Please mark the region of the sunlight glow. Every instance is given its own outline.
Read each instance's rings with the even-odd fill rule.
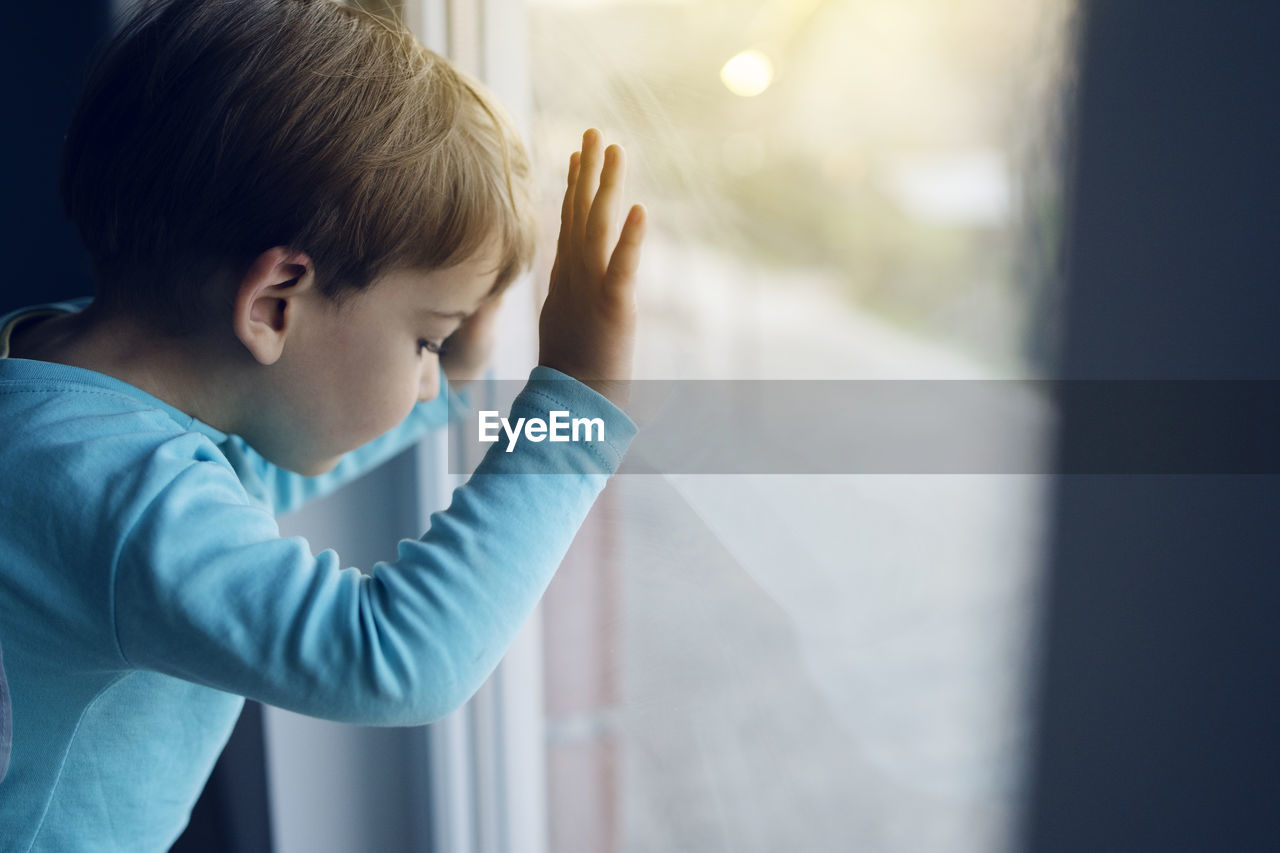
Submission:
[[[774,74],[773,65],[768,56],[758,50],[746,50],[731,58],[721,69],[720,76],[723,83],[733,93],[743,97],[752,97],[760,94],[771,84]]]

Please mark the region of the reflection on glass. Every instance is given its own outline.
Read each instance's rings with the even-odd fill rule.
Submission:
[[[545,221],[557,222],[564,161],[588,125],[628,148],[630,200],[645,202],[651,223],[642,266],[638,378],[976,379],[1050,376],[1061,199],[1059,176],[1070,0],[777,0],[761,2],[530,2],[534,160],[544,166]],[[1027,726],[1022,694],[1042,533],[1045,481],[1037,476],[640,476],[614,479],[548,596],[546,618],[553,850],[999,850],[1007,841],[1016,809]]]

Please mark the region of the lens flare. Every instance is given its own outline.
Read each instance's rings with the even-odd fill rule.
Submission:
[[[773,64],[767,55],[757,50],[746,50],[736,55],[726,62],[720,72],[721,81],[733,93],[743,97],[752,97],[760,94],[771,84],[774,74]]]

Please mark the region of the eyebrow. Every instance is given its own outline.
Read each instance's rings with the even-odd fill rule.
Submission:
[[[495,287],[481,299],[479,304],[475,308],[470,311],[457,311],[453,312],[441,311],[433,309],[421,309],[422,313],[435,317],[446,319],[451,319],[466,320],[482,306],[491,299],[496,291]]]

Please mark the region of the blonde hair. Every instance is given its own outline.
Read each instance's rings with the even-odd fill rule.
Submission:
[[[91,255],[99,299],[105,306],[137,312],[173,330],[199,326],[211,299],[229,305],[230,287],[260,253],[279,244],[304,251],[313,259],[321,292],[339,301],[394,269],[438,269],[466,260],[495,237],[501,253],[493,290],[502,289],[531,265],[536,235],[528,154],[510,117],[483,85],[416,41],[405,26],[326,0],[172,0],[145,4],[112,41],[87,82],[64,146],[61,187],[63,202]]]

